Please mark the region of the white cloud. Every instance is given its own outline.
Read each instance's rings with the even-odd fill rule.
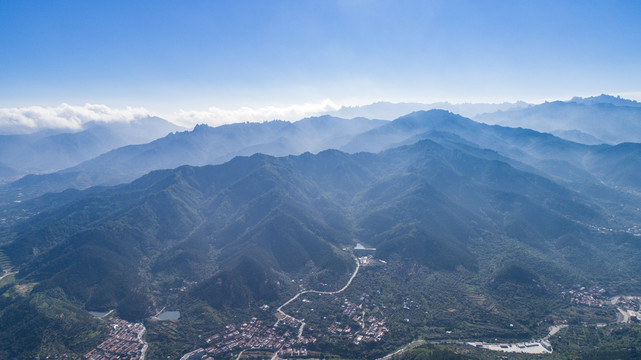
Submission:
[[[204,123],[213,126],[231,123],[246,122],[259,122],[273,120],[295,121],[307,117],[317,115],[331,111],[338,110],[340,107],[328,99],[318,103],[309,103],[294,105],[283,107],[269,106],[257,108],[246,107],[230,110],[212,107],[205,111],[190,111],[180,110],[176,115],[174,120],[177,124],[188,127]]]
[[[48,129],[66,130],[75,131],[83,129],[83,125],[89,122],[126,122],[152,115],[149,111],[141,107],[129,107],[118,109],[99,104],[86,104],[82,106],[76,106],[63,103],[55,107],[29,106],[31,107],[0,108],[0,134],[9,134],[30,133],[41,130]],[[296,121],[305,117],[317,115],[337,110],[341,107],[327,99],[317,103],[307,103],[280,107],[276,106],[267,106],[258,108],[246,107],[235,109],[224,109],[216,107],[212,107],[205,111],[193,111],[181,110],[174,114],[172,122],[187,127],[203,123],[213,126],[231,123],[244,122],[259,122],[279,119],[277,120]]]
[[[28,133],[45,129],[74,130],[80,130],[85,123],[93,121],[98,122],[127,122],[151,115],[146,109],[140,107],[136,108],[131,107],[127,107],[123,109],[113,109],[105,105],[95,104],[87,104],[83,106],[73,106],[64,103],[56,107],[45,107],[37,106],[14,108],[0,108],[0,132],[5,134],[16,133]]]

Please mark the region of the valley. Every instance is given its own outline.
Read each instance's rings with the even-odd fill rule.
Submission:
[[[0,0],[0,360],[641,360],[641,0],[590,1],[474,0],[345,0],[38,1]]]

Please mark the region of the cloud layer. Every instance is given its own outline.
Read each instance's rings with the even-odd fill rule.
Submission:
[[[258,108],[244,107],[236,109],[230,110],[212,107],[205,111],[190,111],[180,110],[176,115],[174,122],[180,125],[188,127],[204,123],[212,126],[216,126],[229,123],[248,122],[259,122],[273,120],[295,121],[307,117],[317,115],[331,111],[339,110],[340,106],[327,99],[319,103],[307,103],[282,107],[270,106]]]
[[[139,107],[135,108],[131,107],[127,107],[123,109],[113,109],[105,105],[93,104],[87,104],[83,106],[73,106],[64,103],[56,107],[45,107],[37,106],[14,108],[0,108],[0,133],[9,134],[29,133],[40,130],[47,129],[69,130],[74,131],[82,129],[84,124],[91,121],[100,122],[127,122],[151,115],[146,109]]]
[[[86,104],[82,106],[76,106],[63,103],[56,107],[46,107],[38,106],[7,108],[0,108],[0,134],[24,134],[46,129],[77,131],[83,129],[84,124],[91,122],[129,122],[141,118],[154,115],[142,107],[128,107],[121,109],[113,108],[99,104]],[[257,108],[245,107],[234,109],[224,109],[216,107],[212,107],[205,111],[193,111],[181,110],[170,116],[168,120],[182,126],[190,128],[197,124],[207,124],[213,126],[217,126],[230,123],[247,122],[260,122],[274,120],[296,121],[306,117],[313,116],[337,110],[341,107],[327,99],[317,103],[307,103],[280,107],[274,106],[269,106]]]

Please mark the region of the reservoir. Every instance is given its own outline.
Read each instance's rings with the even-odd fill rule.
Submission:
[[[376,248],[366,248],[363,244],[359,243],[357,243],[353,250],[355,255],[359,257],[371,255],[374,256],[376,251]]]
[[[165,311],[160,314],[156,316],[159,320],[178,320],[180,317],[180,311]]]

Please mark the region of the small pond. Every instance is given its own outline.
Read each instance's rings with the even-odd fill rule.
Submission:
[[[160,314],[156,316],[159,320],[178,320],[180,317],[180,311],[165,311]]]

